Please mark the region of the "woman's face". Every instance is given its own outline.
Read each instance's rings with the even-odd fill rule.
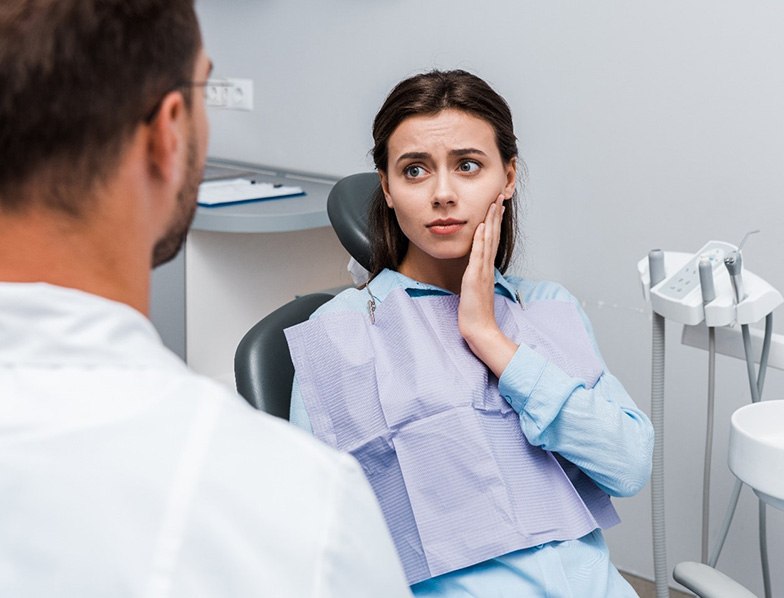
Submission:
[[[493,128],[488,122],[462,111],[447,109],[433,116],[413,116],[402,121],[389,138],[387,172],[380,172],[382,187],[388,206],[394,210],[400,226],[410,245],[399,270],[405,274],[429,272],[440,267],[439,259],[467,263],[475,229],[485,219],[489,206],[500,194],[508,199],[513,195],[516,179],[516,159],[504,164],[497,146]]]

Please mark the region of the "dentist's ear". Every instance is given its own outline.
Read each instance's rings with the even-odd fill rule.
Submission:
[[[175,187],[179,186],[181,178],[184,174],[182,170],[182,153],[186,146],[184,137],[185,133],[187,111],[185,105],[184,99],[180,91],[171,91],[163,97],[153,119],[145,126],[148,133],[147,154],[151,172],[158,178]]]

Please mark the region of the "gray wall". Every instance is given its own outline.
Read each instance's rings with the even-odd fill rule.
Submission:
[[[185,251],[184,247],[172,261],[153,270],[151,288],[150,319],[158,331],[164,344],[184,360],[186,359],[186,307]]]
[[[640,291],[634,264],[652,247],[695,252],[710,238],[736,242],[752,227],[763,230],[746,245],[745,265],[780,288],[784,288],[781,237],[784,225],[784,6],[781,2],[712,0],[637,2],[615,0],[577,1],[353,0],[199,0],[206,45],[218,75],[255,79],[255,112],[212,112],[211,155],[338,175],[369,169],[370,121],[392,85],[405,76],[431,67],[470,69],[486,79],[509,101],[515,115],[521,153],[530,171],[526,194],[525,256],[516,269],[530,276],[558,279],[584,301],[608,363],[643,408],[649,411],[650,321]],[[669,326],[666,457],[669,562],[699,558],[700,490],[705,405],[706,353],[679,344],[679,327]],[[729,414],[750,399],[741,364],[720,357],[712,530],[717,531],[733,480],[726,467],[726,442]],[[629,571],[652,576],[648,489],[638,497],[616,501],[625,523],[608,534],[616,565]],[[755,507],[747,490],[719,566],[760,594]],[[771,563],[784,563],[784,512],[769,513]],[[770,372],[765,397],[784,398],[784,373]],[[784,571],[774,566],[774,588],[784,593]]]

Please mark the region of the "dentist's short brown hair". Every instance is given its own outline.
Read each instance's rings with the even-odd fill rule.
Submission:
[[[0,211],[23,211],[34,196],[38,203],[76,217],[84,210],[87,196],[111,173],[129,136],[153,113],[161,96],[190,80],[202,40],[192,0],[4,0],[0,5]],[[190,89],[182,89],[188,103]]]

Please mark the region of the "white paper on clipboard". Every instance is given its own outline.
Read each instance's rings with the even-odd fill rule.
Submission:
[[[198,204],[205,206],[215,206],[236,203],[293,196],[304,194],[302,188],[297,186],[289,186],[264,182],[258,182],[252,179],[242,178],[204,181],[199,187]]]

